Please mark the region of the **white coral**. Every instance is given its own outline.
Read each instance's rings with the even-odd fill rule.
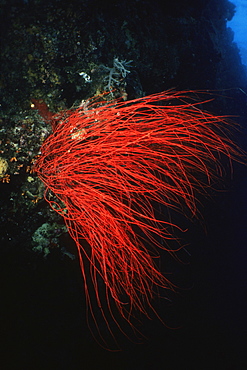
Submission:
[[[115,85],[119,86],[119,85],[124,78],[130,73],[129,67],[132,62],[132,60],[128,61],[124,60],[119,60],[117,56],[116,58],[113,59],[113,67],[108,67],[103,65],[101,66],[104,70],[108,72],[108,75],[103,79],[107,81],[107,85],[104,87],[106,91],[112,91]]]

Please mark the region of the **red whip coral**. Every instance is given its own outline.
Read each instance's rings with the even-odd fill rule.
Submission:
[[[238,157],[239,152],[226,134],[229,124],[221,117],[212,115],[199,109],[196,103],[186,103],[186,93],[164,92],[125,102],[116,101],[102,102],[93,98],[86,107],[67,112],[52,120],[53,132],[42,145],[41,154],[37,160],[34,169],[47,188],[45,196],[51,207],[63,217],[68,230],[78,249],[81,268],[84,279],[86,299],[93,318],[97,324],[88,287],[93,285],[97,302],[106,321],[109,313],[116,323],[113,305],[114,302],[122,316],[129,322],[131,315],[136,309],[148,316],[148,307],[152,307],[152,303],[155,287],[172,288],[172,284],[161,273],[157,267],[152,247],[156,247],[169,250],[169,240],[173,238],[172,230],[177,227],[159,217],[158,205],[182,211],[187,207],[194,215],[197,210],[195,192],[210,184],[212,177],[222,175],[222,168],[219,158],[222,154],[228,157],[230,162],[232,158]],[[104,303],[99,289],[102,279],[105,285]],[[90,263],[89,273],[85,273],[85,263],[88,259]],[[107,306],[108,314],[102,308]]]

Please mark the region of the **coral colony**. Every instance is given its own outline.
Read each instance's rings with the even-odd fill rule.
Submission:
[[[168,91],[126,102],[116,101],[105,101],[105,96],[92,99],[83,107],[56,115],[49,113],[44,105],[36,103],[41,115],[52,124],[53,132],[42,145],[41,153],[33,168],[46,186],[45,197],[51,207],[63,217],[69,233],[77,246],[88,307],[97,328],[98,322],[94,308],[94,303],[99,307],[110,332],[109,316],[111,321],[118,325],[115,314],[116,307],[123,318],[132,325],[131,316],[138,311],[149,317],[149,310],[152,306],[152,299],[159,288],[172,289],[172,284],[160,271],[156,263],[160,260],[154,250],[163,249],[169,251],[169,241],[175,238],[174,232],[180,225],[173,225],[170,219],[166,220],[159,216],[159,207],[177,210],[181,212],[187,208],[193,216],[197,210],[196,193],[210,185],[212,179],[222,175],[221,155],[226,156],[230,160],[239,158],[239,151],[229,138],[227,133],[231,125],[222,117],[212,115],[198,108],[198,102],[187,103],[186,97],[187,93]],[[91,292],[92,286],[96,295],[92,300]]]

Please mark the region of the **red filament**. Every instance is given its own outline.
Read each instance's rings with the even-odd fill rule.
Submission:
[[[227,156],[230,161],[239,154],[227,134],[229,123],[222,117],[212,115],[199,109],[197,103],[186,103],[186,94],[165,92],[125,102],[114,101],[101,103],[92,99],[90,104],[53,119],[53,132],[42,145],[41,154],[35,164],[35,170],[46,187],[45,196],[51,207],[63,217],[71,236],[74,240],[78,249],[87,302],[93,318],[96,320],[91,302],[89,285],[93,285],[98,306],[107,306],[111,316],[115,319],[112,301],[128,323],[131,315],[136,309],[148,316],[148,307],[152,307],[155,286],[172,289],[172,284],[158,269],[152,246],[169,251],[169,240],[174,238],[172,230],[180,225],[173,225],[170,220],[165,221],[158,218],[154,205],[160,205],[183,212],[186,207],[193,215],[197,212],[196,192],[210,185],[213,178],[222,175],[221,155]],[[100,279],[105,283],[104,304],[99,289]],[[85,272],[85,259],[90,262],[90,274]],[[107,315],[102,308],[103,317],[107,320]]]

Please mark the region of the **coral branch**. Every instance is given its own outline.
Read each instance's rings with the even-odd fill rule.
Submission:
[[[110,314],[115,318],[112,307],[113,301],[123,317],[129,322],[131,314],[137,310],[148,316],[148,307],[152,307],[152,301],[156,287],[172,289],[172,285],[166,277],[161,274],[155,262],[155,249],[161,248],[169,251],[169,240],[176,238],[172,231],[180,226],[159,218],[155,205],[161,205],[169,209],[175,209],[182,212],[186,206],[193,216],[197,212],[196,192],[210,185],[213,178],[221,176],[223,170],[220,160],[221,155],[228,157],[230,163],[233,158],[238,158],[240,153],[228,137],[229,123],[222,117],[212,115],[199,109],[196,103],[186,103],[186,93],[165,92],[126,102],[115,101],[103,102],[92,99],[91,103],[86,111],[81,108],[67,114],[53,126],[54,132],[44,143],[34,169],[47,188],[46,198],[52,208],[64,218],[68,230],[78,249],[82,273],[85,281],[86,296],[93,318],[95,318],[89,291],[89,277],[85,271],[85,257],[90,263],[91,281],[94,287],[98,307],[104,306],[99,289],[99,282],[101,278],[105,284],[105,298]],[[107,320],[106,313],[102,310],[103,317]]]

